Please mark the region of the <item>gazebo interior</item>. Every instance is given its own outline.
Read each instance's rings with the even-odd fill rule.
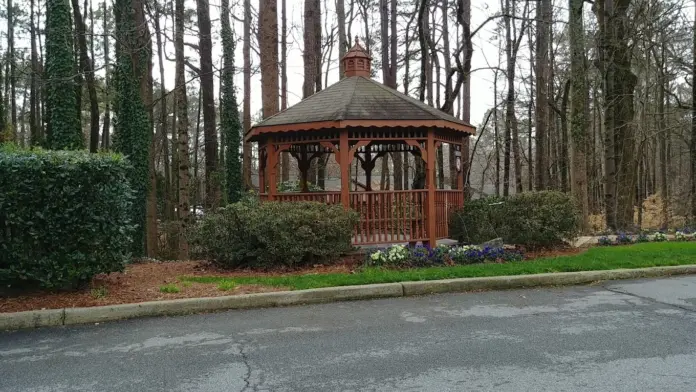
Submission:
[[[333,85],[252,127],[246,135],[246,141],[258,142],[260,198],[269,201],[312,201],[330,204],[340,204],[357,212],[360,219],[353,232],[353,245],[402,243],[435,245],[439,239],[448,238],[448,225],[450,214],[464,204],[464,174],[462,170],[462,147],[466,138],[475,133],[474,127],[454,117],[370,79],[371,59],[356,39],[355,44],[343,58],[345,77]],[[372,174],[376,161],[387,154],[402,154],[407,151],[423,163],[416,165],[415,177],[410,190],[372,191]],[[312,161],[330,154],[340,169],[340,191],[309,191],[307,175]],[[278,170],[280,157],[283,152],[289,153],[296,161],[300,177],[300,192],[282,193],[278,191]],[[445,143],[449,145],[455,164],[451,189],[438,189],[436,177],[436,156]],[[358,170],[355,166],[360,166],[365,180],[362,189],[351,190],[351,168]]]

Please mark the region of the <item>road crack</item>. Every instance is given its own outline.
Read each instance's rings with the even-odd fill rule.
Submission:
[[[239,354],[246,369],[245,374],[243,378],[244,386],[240,392],[244,392],[249,390],[253,391],[257,389],[251,386],[251,382],[252,371],[248,356],[244,349],[244,345],[240,343],[239,350]]]
[[[696,313],[696,310],[687,307],[669,303],[657,300],[653,298],[639,295],[633,293],[611,288],[604,286],[601,287],[606,290],[617,294],[621,294],[648,301],[652,303],[657,304],[663,305],[677,309],[690,313]]]

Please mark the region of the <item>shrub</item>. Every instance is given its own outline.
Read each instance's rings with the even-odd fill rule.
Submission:
[[[617,235],[616,239],[616,243],[622,245],[630,244],[633,243],[633,238],[629,235],[624,232],[619,232]]]
[[[643,231],[642,230],[636,238],[636,242],[639,243],[643,243],[651,241],[647,233]]]
[[[478,244],[501,236],[506,243],[535,247],[547,247],[561,244],[565,241],[573,238],[579,233],[580,221],[579,212],[573,199],[569,194],[553,191],[523,193],[504,199],[494,197],[479,199],[467,202],[463,209],[453,214],[450,223],[450,236],[462,243]]]
[[[213,262],[222,268],[283,266],[292,267],[310,263],[330,261],[352,250],[351,239],[354,226],[357,222],[357,215],[339,205],[329,205],[313,202],[267,202],[261,203],[256,199],[248,197],[237,203],[231,204],[205,216],[194,228],[190,235],[194,253]]]
[[[601,236],[598,240],[598,244],[601,246],[609,246],[614,244],[610,237],[606,236]]]
[[[132,227],[130,217],[132,192],[125,178],[130,166],[121,156],[109,154],[90,154],[85,151],[64,151],[22,150],[6,146],[0,148],[0,283],[9,285],[50,288],[76,287],[89,281],[95,274],[121,271],[130,257]]]

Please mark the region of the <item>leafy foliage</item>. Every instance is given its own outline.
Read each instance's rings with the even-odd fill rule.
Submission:
[[[285,266],[291,267],[309,263],[331,261],[352,249],[351,235],[358,216],[354,212],[346,211],[342,206],[328,205],[312,202],[267,202],[261,203],[251,198],[246,198],[240,202],[231,204],[205,216],[191,232],[191,243],[195,253],[225,268]]]
[[[73,47],[73,34],[69,3],[65,0],[47,0],[46,5],[46,67],[45,71],[46,91],[46,107],[48,119],[48,146],[52,149],[84,149],[84,137],[81,129],[79,109],[77,105],[76,87],[74,81],[75,69],[75,59]]]
[[[89,281],[95,274],[121,271],[128,260],[132,228],[129,217],[132,193],[125,177],[129,167],[127,161],[117,155],[62,151],[24,150],[2,147],[0,151],[0,280],[2,284],[37,286],[48,288],[73,287]]]
[[[278,184],[278,193],[290,193],[301,192],[301,186],[300,181],[286,181]],[[317,192],[324,191],[320,187],[312,183],[308,183],[307,185],[309,192]]]
[[[148,51],[138,47],[137,40],[137,31],[133,22],[131,1],[117,0],[114,5],[114,9],[116,17],[117,55],[114,75],[115,95],[114,109],[115,113],[115,131],[113,148],[127,157],[132,164],[132,170],[127,174],[135,196],[131,214],[136,230],[134,234],[133,249],[134,255],[139,256],[144,255],[145,241],[145,222],[147,195],[149,187],[149,154],[152,135],[150,121],[147,109],[144,105],[140,92],[135,60],[140,64],[149,64]]]
[[[520,193],[505,199],[495,197],[479,199],[467,202],[463,209],[453,214],[450,221],[450,235],[461,243],[481,243],[495,238],[502,237],[506,243],[535,247],[559,245],[565,240],[574,238],[579,231],[580,223],[580,216],[575,203],[570,195],[554,191]]]
[[[234,81],[235,66],[234,61],[235,42],[229,20],[229,0],[222,0],[222,38],[224,66],[221,77],[221,130],[225,136],[225,186],[228,202],[233,203],[239,201],[242,195],[242,169],[239,154],[239,150],[241,143],[242,126],[239,117]]]

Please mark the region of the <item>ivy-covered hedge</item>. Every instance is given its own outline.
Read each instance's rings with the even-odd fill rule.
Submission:
[[[310,263],[331,261],[352,249],[351,238],[354,226],[357,222],[357,215],[339,205],[329,205],[313,202],[260,202],[256,199],[248,197],[241,201],[222,208],[215,213],[207,214],[190,233],[193,253],[224,268],[251,267],[293,267]]]
[[[117,154],[90,154],[84,151],[64,151],[22,150],[0,145],[0,284],[6,285],[51,288],[75,287],[87,282],[96,274],[122,270],[129,258],[132,230],[130,219],[132,192],[126,179],[126,174],[130,167],[127,161]]]
[[[543,191],[522,193],[506,198],[491,197],[467,201],[463,209],[452,215],[450,222],[450,235],[461,243],[477,244],[500,237],[507,243],[532,247],[546,247],[562,244],[564,240],[572,239],[578,234],[580,226],[580,218],[579,211],[571,195],[555,191]]]

